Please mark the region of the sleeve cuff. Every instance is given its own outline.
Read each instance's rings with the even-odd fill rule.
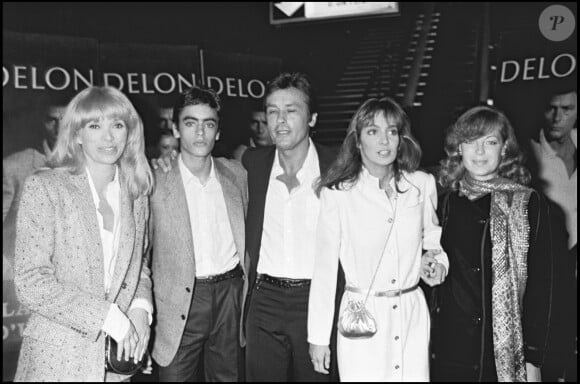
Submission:
[[[435,256],[436,261],[445,267],[447,276],[449,269],[449,262],[446,254],[442,253],[439,254]]]
[[[129,329],[130,325],[130,321],[124,313],[120,310],[116,304],[111,304],[110,308],[108,312],[103,325],[102,330],[113,338],[115,341],[120,342],[125,336]]]
[[[147,300],[143,298],[137,298],[135,299],[134,299],[130,307],[128,312],[132,310],[133,309],[139,308],[145,310],[148,314],[148,319],[149,325],[151,325],[153,320],[153,307],[151,303]]]

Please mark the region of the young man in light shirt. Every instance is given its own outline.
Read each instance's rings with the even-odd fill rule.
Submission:
[[[221,158],[213,158],[211,153],[220,134],[219,121],[220,102],[214,91],[194,87],[183,92],[177,100],[174,110],[174,123],[180,135],[180,156],[171,162],[169,171],[156,170],[156,188],[151,198],[151,218],[152,272],[157,318],[152,355],[159,366],[159,381],[196,381],[202,363],[206,381],[241,381],[238,363],[241,339],[240,324],[243,302],[247,288],[245,257],[244,221],[247,204],[247,185],[246,172],[238,162]]]

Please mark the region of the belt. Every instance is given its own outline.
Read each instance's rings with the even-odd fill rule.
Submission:
[[[378,297],[397,297],[402,295],[413,291],[418,288],[418,284],[417,284],[409,288],[396,290],[380,291],[370,290],[370,295]],[[368,290],[366,290],[350,286],[346,286],[344,290],[361,294],[367,294]]]
[[[266,274],[258,274],[257,279],[258,283],[260,281],[282,288],[293,288],[306,287],[310,286],[311,280],[309,279],[295,279],[274,277]]]
[[[237,277],[243,276],[243,271],[239,263],[235,268],[222,274],[196,277],[195,279],[196,283],[216,283],[225,280]]]

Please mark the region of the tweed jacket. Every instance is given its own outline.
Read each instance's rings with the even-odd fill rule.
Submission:
[[[151,198],[151,219],[152,275],[154,283],[154,297],[157,317],[154,329],[155,334],[153,344],[152,355],[156,362],[162,366],[166,366],[173,360],[181,341],[194,290],[196,266],[190,219],[185,192],[177,160],[173,160],[171,171],[166,173],[160,170],[155,172],[156,186]],[[248,202],[246,172],[238,161],[221,158],[214,158],[215,173],[222,189],[235,244],[244,274],[244,282],[242,294],[242,314],[248,286],[245,250],[245,238],[244,221]],[[245,344],[240,327],[240,344]]]
[[[86,172],[74,175],[63,169],[42,171],[30,177],[25,183],[18,215],[15,254],[15,284],[18,300],[32,311],[24,333],[15,381],[105,381],[105,362],[104,334],[101,330],[111,303],[116,303],[122,312],[126,312],[135,298],[143,298],[152,303],[150,272],[143,259],[146,243],[148,208],[147,198],[141,197],[132,201],[122,187],[120,198],[120,236],[116,263],[108,295],[104,287],[104,261],[97,216]],[[107,381],[124,378],[107,374]]]

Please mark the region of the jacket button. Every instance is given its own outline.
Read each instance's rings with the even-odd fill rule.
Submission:
[[[479,369],[479,365],[475,364],[477,365],[473,365],[473,370],[476,371]]]
[[[122,289],[126,289],[127,285],[126,282],[123,282],[121,286]]]
[[[186,316],[185,318],[185,315],[181,315],[181,319],[184,320],[185,320]]]
[[[474,316],[472,319],[474,325],[479,325],[481,322],[481,317],[477,316]]]
[[[481,268],[477,267],[476,267],[472,268],[472,270],[473,272],[478,273],[481,271]]]
[[[188,287],[185,288],[187,292],[191,292],[191,289]]]

